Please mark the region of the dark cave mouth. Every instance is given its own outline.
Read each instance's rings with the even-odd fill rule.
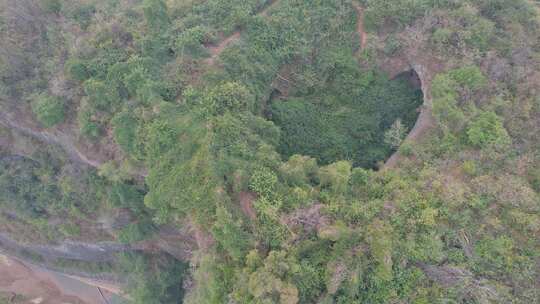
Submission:
[[[381,73],[365,88],[356,91],[343,98],[342,92],[337,92],[331,88],[320,96],[282,96],[278,90],[272,94],[267,115],[281,130],[281,138],[278,150],[285,160],[296,154],[310,156],[316,159],[321,166],[342,160],[348,160],[356,167],[376,169],[396,151],[403,140],[412,129],[419,115],[418,109],[423,103],[423,93],[421,87],[421,81],[417,73],[412,69],[390,78]]]

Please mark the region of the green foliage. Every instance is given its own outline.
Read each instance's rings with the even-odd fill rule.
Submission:
[[[119,103],[119,98],[118,93],[115,88],[111,87],[105,83],[99,80],[94,79],[90,79],[84,82],[84,90],[89,99],[90,105],[100,110],[106,110],[110,111],[116,107]]]
[[[397,119],[392,125],[385,133],[384,140],[384,142],[390,146],[390,147],[395,148],[399,147],[401,143],[405,137],[406,133],[406,130],[402,123],[400,119]]]
[[[244,280],[246,281],[246,285],[234,295],[235,300],[246,303],[248,302],[259,303],[276,303],[293,304],[298,303],[298,289],[286,279],[286,274],[292,270],[291,268],[295,266],[294,261],[287,257],[286,253],[282,251],[271,251],[263,262],[262,260],[262,265],[254,265],[257,269],[252,269],[246,268],[242,275]],[[252,255],[257,255],[256,251],[249,254]]]
[[[167,25],[169,21],[167,11],[167,7],[165,1],[161,0],[144,0],[142,6],[144,14],[145,19],[150,30],[157,32],[164,30]]]
[[[220,304],[226,302],[227,291],[230,287],[229,277],[227,277],[225,273],[228,269],[223,266],[223,261],[217,259],[216,255],[205,254],[199,257],[199,264],[193,275],[196,282],[204,282],[204,284],[199,284],[189,293],[184,302],[188,304],[197,304],[201,303],[216,304]]]
[[[249,90],[239,83],[233,82],[226,82],[216,87],[208,93],[208,95],[205,101],[206,106],[212,114],[213,113],[222,114],[228,111],[235,113],[246,111],[252,111],[254,104],[254,97],[250,94]]]
[[[181,57],[186,56],[191,56],[197,58],[206,55],[207,53],[203,45],[208,39],[209,34],[207,28],[200,26],[196,26],[185,31],[180,34],[175,43],[176,51]]]
[[[83,109],[78,111],[78,122],[79,128],[81,135],[91,139],[97,139],[101,135],[102,131],[101,127],[97,122],[92,119],[93,111],[88,109]]]
[[[192,155],[191,159],[178,163],[172,163],[165,161],[158,162],[152,167],[146,180],[149,188],[149,192],[145,197],[145,205],[156,211],[155,220],[158,223],[165,223],[177,217],[184,217],[188,215],[192,215],[198,220],[203,222],[208,220],[214,212],[217,192],[217,187],[215,178],[212,171],[209,152],[203,149]]]
[[[318,168],[316,160],[308,156],[297,155],[293,155],[287,162],[283,164],[280,168],[281,175],[287,184],[291,186],[303,186],[311,184],[311,182],[315,180],[317,174]]]
[[[60,0],[40,0],[42,6],[45,11],[49,13],[58,13],[61,11],[62,7],[62,1]]]
[[[319,172],[320,185],[323,187],[327,187],[335,194],[344,194],[348,187],[349,180],[351,176],[351,170],[352,166],[350,162],[344,161],[340,161],[321,168]]]
[[[379,221],[375,221],[368,228],[369,241],[371,249],[371,255],[375,262],[375,271],[374,269],[375,280],[383,282],[392,280],[392,260],[391,251],[392,249],[391,228]]]
[[[336,76],[326,91],[321,91],[304,98],[291,98],[285,102],[277,101],[272,104],[272,119],[282,130],[281,143],[278,150],[286,157],[296,154],[309,155],[314,157],[322,164],[328,164],[333,161],[350,159],[355,166],[375,167],[377,162],[385,158],[391,151],[390,147],[384,142],[384,131],[390,128],[397,119],[401,120],[403,134],[411,128],[417,116],[416,108],[421,104],[420,92],[409,86],[407,81],[402,78],[391,81],[381,75],[377,75],[367,72],[363,74],[351,68]]]
[[[435,77],[432,84],[433,106],[434,115],[437,120],[444,131],[451,131],[457,134],[464,129],[466,124],[467,118],[465,112],[460,106],[462,96],[467,96],[484,87],[486,83],[486,78],[477,66],[467,66],[447,72],[449,73],[440,74]]]
[[[83,30],[87,29],[91,23],[93,17],[96,12],[96,8],[95,4],[91,3],[79,3],[81,4],[76,4],[75,8],[72,9],[69,15],[72,18],[76,21]]]
[[[387,38],[385,42],[384,50],[383,50],[385,54],[389,56],[393,55],[400,50],[401,46],[401,42],[398,39],[398,38],[392,35]]]
[[[232,214],[228,210],[221,206],[216,209],[216,220],[212,232],[213,235],[216,240],[234,260],[241,261],[247,253],[250,247],[250,238],[248,233],[244,230],[240,221],[234,219]]]
[[[54,99],[43,93],[32,103],[35,114],[50,113],[47,120],[62,121],[56,114],[76,113],[81,136],[76,143],[87,151],[115,151],[107,138],[97,139],[106,132],[123,151],[96,171],[40,152],[60,153],[56,146],[42,147],[15,132],[0,132],[0,225],[8,231],[37,232],[28,239],[52,238],[94,239],[104,234],[95,218],[119,208],[134,219],[114,234],[115,240],[136,246],[165,226],[192,225],[212,240],[190,258],[193,283],[185,303],[411,303],[536,302],[538,245],[530,238],[539,233],[538,206],[538,108],[533,89],[538,30],[538,13],[530,1],[480,0],[361,0],[366,27],[385,38],[358,55],[357,17],[351,1],[233,0],[52,1],[51,18],[41,18],[42,10],[25,12],[26,2],[0,15],[0,35],[6,43],[0,56],[2,111],[8,111],[35,92],[61,88],[74,103],[38,108],[38,99]],[[119,275],[128,282],[126,289],[134,303],[182,303],[186,264],[154,251],[151,255],[125,255]],[[373,68],[398,52],[412,60],[416,69],[432,80],[433,113],[438,123],[420,140],[402,141],[415,122],[423,95],[412,71],[390,79]],[[403,157],[396,169],[372,170],[398,147]],[[202,59],[234,31],[241,35],[211,61]],[[49,81],[62,61],[69,82],[65,88]],[[36,17],[27,24],[19,24],[20,14]],[[438,75],[431,73],[452,66],[463,66]],[[62,218],[60,225],[48,224]]]
[[[65,120],[65,101],[61,97],[49,95],[44,93],[35,97],[35,99],[32,103],[32,110],[37,119],[46,127],[48,128],[58,124]]]
[[[169,257],[160,257],[152,258],[147,256],[135,254],[123,254],[120,258],[120,270],[127,282],[127,289],[132,299],[133,303],[140,304],[167,304],[178,303],[178,299],[183,299],[184,291],[182,285],[187,269],[187,265],[179,262]]]
[[[424,13],[430,8],[430,1],[393,0],[364,0],[366,8],[367,6],[366,15],[366,23],[369,27],[374,29],[380,27],[386,22],[390,22],[398,26],[403,26],[408,24]]]
[[[130,155],[135,155],[137,151],[137,132],[138,124],[136,119],[128,112],[121,112],[116,114],[111,123],[112,123],[115,141],[119,144],[123,151]]]
[[[145,126],[144,135],[144,143],[146,158],[153,159],[162,155],[172,149],[176,143],[178,134],[171,124],[163,120],[155,120]],[[125,131],[119,132],[127,134],[121,134],[126,142],[123,142],[128,145],[125,147],[133,149],[133,143],[131,137],[133,134],[126,133],[132,131]],[[120,118],[124,121],[116,121],[119,123],[125,123],[134,125],[136,123],[130,118],[125,116]],[[127,150],[131,152],[135,150]]]
[[[455,81],[459,87],[468,90],[472,91],[477,90],[483,87],[487,83],[487,79],[478,66],[473,65],[467,66],[453,70],[449,72],[449,76]]]
[[[77,81],[82,82],[90,78],[90,73],[84,61],[81,60],[76,58],[70,58],[65,64],[65,70],[67,74],[72,79]]]
[[[267,198],[271,198],[275,193],[277,189],[278,179],[276,174],[267,168],[261,168],[253,173],[251,177],[249,186],[251,190],[252,190],[261,196]]]
[[[496,238],[488,238],[481,240],[475,248],[475,252],[477,253],[480,260],[479,263],[487,266],[487,267],[497,271],[507,271],[512,269],[514,261],[514,257],[513,253],[514,247],[513,240],[505,236],[500,236]]]
[[[480,148],[495,147],[504,147],[510,143],[509,135],[503,125],[501,118],[499,117],[493,112],[482,112],[471,122],[467,131],[467,135],[470,143],[475,146]]]

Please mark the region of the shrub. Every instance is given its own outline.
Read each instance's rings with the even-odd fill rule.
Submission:
[[[71,16],[79,25],[83,30],[86,30],[90,24],[92,20],[93,15],[96,13],[96,9],[95,4],[91,3],[87,3],[89,4],[81,4],[79,5],[72,11]]]
[[[261,196],[269,198],[273,196],[277,188],[278,179],[276,174],[267,168],[261,168],[253,173],[251,177],[250,183],[249,185],[250,189],[254,191]]]
[[[60,12],[62,8],[62,4],[61,0],[41,0],[41,3],[42,7],[46,12],[51,13],[58,13]]]
[[[294,186],[298,186],[309,185],[311,181],[315,178],[318,168],[317,163],[315,159],[308,156],[293,155],[289,160],[280,167],[280,171],[283,178],[288,184]]]
[[[453,33],[450,29],[446,28],[437,28],[432,35],[431,40],[434,44],[441,48],[448,46]]]
[[[450,77],[455,81],[456,81],[457,85],[466,88],[470,90],[476,90],[481,88],[487,83],[487,79],[478,66],[474,65],[470,65],[456,69],[450,72],[449,73]]]
[[[528,178],[531,185],[535,191],[540,193],[540,168],[532,168],[528,173]]]
[[[185,31],[180,34],[176,41],[176,52],[182,55],[187,55],[195,57],[199,57],[206,54],[206,51],[202,44],[207,38],[209,34],[207,28],[200,26],[196,26]]]
[[[206,102],[208,107],[211,112],[221,114],[225,113],[227,111],[235,112],[250,111],[252,110],[255,102],[254,97],[246,87],[236,82],[226,82],[216,87],[208,93]]]
[[[167,7],[165,1],[161,0],[143,0],[143,10],[145,19],[149,28],[154,31],[159,31],[163,29],[167,24],[169,20],[167,12]]]
[[[391,35],[386,39],[384,48],[383,50],[385,54],[389,56],[393,55],[398,51],[399,51],[401,47],[402,47],[401,42],[395,35]]]
[[[81,135],[89,138],[94,139],[98,138],[101,134],[101,129],[100,125],[96,122],[92,120],[92,111],[87,109],[81,109],[78,114],[78,122],[79,128]]]
[[[467,131],[467,135],[470,143],[476,147],[483,148],[490,146],[504,146],[510,143],[510,138],[502,123],[502,119],[493,112],[489,111],[482,113],[471,122]]]
[[[387,131],[385,132],[384,137],[384,142],[388,145],[394,149],[398,148],[402,142],[406,134],[407,129],[406,129],[404,125],[402,124],[401,119],[397,119]]]
[[[74,58],[70,58],[70,59],[66,61],[65,65],[64,65],[66,73],[70,78],[77,81],[82,82],[86,80],[91,76],[84,61]]]
[[[327,187],[331,189],[335,194],[343,194],[346,192],[351,174],[351,170],[352,166],[350,162],[346,161],[340,161],[321,168],[319,172],[320,183],[322,187]]]
[[[128,154],[133,155],[136,151],[137,134],[136,133],[138,124],[136,119],[128,112],[120,112],[112,119],[112,123],[115,141],[119,144],[123,151]]]
[[[476,163],[472,160],[465,160],[467,161],[463,162],[462,168],[465,173],[470,176],[475,176],[477,173],[477,168]]]
[[[65,117],[65,102],[61,97],[48,95],[46,94],[40,94],[34,101],[32,105],[32,110],[34,114],[37,118],[44,126],[48,128],[53,126],[64,121]]]
[[[109,86],[105,83],[99,80],[93,79],[88,79],[84,84],[84,90],[89,99],[90,104],[97,109],[108,111],[112,111],[115,105],[119,104],[119,99],[118,92],[113,88]]]

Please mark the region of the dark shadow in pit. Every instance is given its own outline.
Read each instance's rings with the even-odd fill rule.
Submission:
[[[422,90],[422,84],[418,74],[417,73],[414,69],[411,69],[411,70],[403,72],[398,74],[390,80],[406,80],[410,86],[418,90]]]
[[[392,79],[378,72],[361,91],[336,91],[330,83],[327,91],[320,91],[318,95],[306,96],[291,96],[274,87],[263,113],[266,118],[273,121],[282,131],[282,136],[278,151],[285,160],[295,154],[307,155],[316,158],[320,165],[325,165],[342,160],[350,160],[354,166],[377,170],[399,147],[399,141],[386,141],[386,135],[398,120],[401,121],[402,139],[406,137],[413,128],[418,118],[424,101],[421,81],[414,68],[398,74]],[[324,102],[324,97],[329,102]]]

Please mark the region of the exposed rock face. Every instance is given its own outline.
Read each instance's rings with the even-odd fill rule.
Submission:
[[[27,253],[37,254],[46,259],[65,259],[89,262],[106,262],[114,260],[117,254],[123,252],[131,250],[130,246],[111,242],[105,242],[93,244],[78,242],[66,241],[58,245],[39,245],[21,244],[4,234],[0,234],[0,248],[20,253],[26,252]]]
[[[428,43],[421,38],[426,36],[422,34],[422,25],[417,25],[404,31],[400,38],[401,40],[405,41],[406,46],[395,56],[388,58],[384,56],[379,56],[378,66],[388,74],[391,79],[401,74],[412,70],[417,74],[423,94],[423,104],[420,110],[420,114],[414,126],[403,142],[408,142],[413,143],[417,141],[430,129],[435,126],[435,121],[432,112],[432,100],[431,87],[434,77],[449,67],[441,60],[428,52],[424,52],[423,47]],[[399,151],[391,156],[385,163],[384,168],[391,168],[396,166],[400,157]]]

